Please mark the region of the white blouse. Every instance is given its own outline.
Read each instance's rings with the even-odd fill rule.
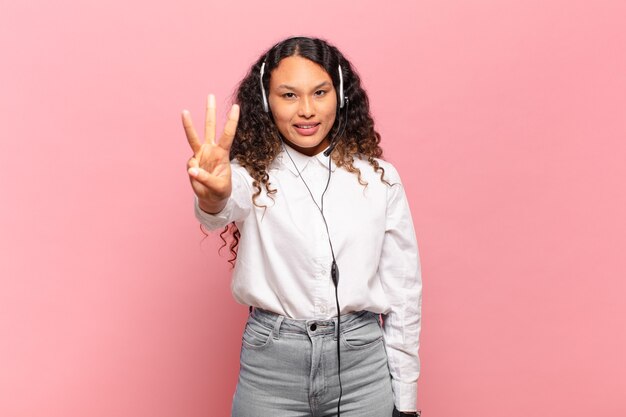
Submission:
[[[354,167],[360,169],[366,187],[359,184],[356,175],[331,163],[332,174],[323,207],[339,271],[338,298],[342,314],[362,310],[383,314],[383,333],[389,364],[396,407],[400,410],[416,410],[417,381],[420,370],[418,350],[421,325],[421,302],[422,288],[420,258],[409,206],[397,171],[389,162],[377,160],[385,172],[384,177],[392,186],[383,183],[366,159],[355,159]],[[219,229],[234,221],[241,233],[231,285],[232,293],[237,302],[261,308],[295,319],[323,319],[337,316],[334,287],[330,274],[332,258],[327,234],[322,217],[288,155],[283,150],[270,165],[269,174],[270,187],[278,190],[271,196],[262,191],[253,205],[253,179],[237,161],[232,162],[232,194],[221,213],[211,215],[201,210],[195,197],[195,216],[209,230]],[[323,153],[310,157],[289,148],[289,152],[316,200],[318,205],[327,180],[329,159]]]

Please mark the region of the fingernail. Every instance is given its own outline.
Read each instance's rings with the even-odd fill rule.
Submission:
[[[209,97],[209,105],[211,106],[215,106],[215,96],[212,94],[210,94]]]
[[[193,167],[188,170],[189,174],[195,177],[197,176],[199,171],[198,168],[194,167]]]

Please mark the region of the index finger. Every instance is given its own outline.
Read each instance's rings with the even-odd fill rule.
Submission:
[[[209,94],[207,99],[207,103],[205,123],[205,143],[215,144],[216,118],[216,106],[215,97],[213,94]]]
[[[238,104],[234,104],[231,109],[228,115],[228,118],[226,123],[218,145],[224,150],[229,151],[230,149],[235,135],[239,117],[240,109]]]

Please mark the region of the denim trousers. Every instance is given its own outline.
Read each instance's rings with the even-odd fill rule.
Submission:
[[[388,362],[378,315],[367,311],[356,312],[341,316],[339,341],[340,353],[340,374],[337,359],[337,318],[325,320],[295,320],[260,309],[254,308],[249,315],[242,338],[239,378],[233,400],[232,417],[317,417],[336,416],[341,384],[342,390],[340,409],[342,417],[390,417],[394,406]]]

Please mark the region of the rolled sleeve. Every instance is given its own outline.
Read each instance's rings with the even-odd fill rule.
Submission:
[[[420,257],[410,210],[402,184],[399,181],[390,188],[388,201],[386,229],[379,268],[379,273],[384,290],[391,307],[389,312],[383,315],[383,334],[387,351],[396,408],[403,411],[417,411],[417,381],[420,373],[419,338],[421,327],[421,309],[422,287]]]

